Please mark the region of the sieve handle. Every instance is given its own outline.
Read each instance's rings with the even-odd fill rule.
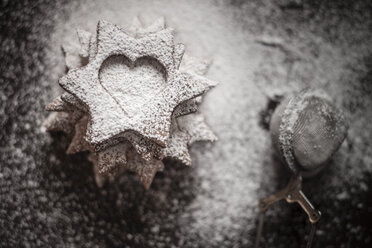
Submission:
[[[321,217],[321,213],[320,211],[315,209],[307,198],[301,190],[293,190],[287,195],[286,200],[288,203],[292,203],[297,202],[307,214],[309,218],[309,221],[313,224],[319,221],[320,217]]]
[[[312,242],[315,232],[315,223],[319,221],[321,215],[320,211],[316,210],[309,201],[301,190],[302,176],[298,174],[292,176],[289,182],[286,187],[278,192],[260,200],[258,205],[259,205],[260,212],[259,223],[256,237],[255,248],[258,248],[262,233],[264,219],[264,215],[268,208],[273,204],[285,198],[288,203],[292,203],[297,202],[303,209],[307,214],[312,225],[312,229],[310,233],[307,245],[307,248],[311,247]]]
[[[286,187],[281,190],[278,192],[260,200],[259,203],[259,208],[262,213],[266,211],[271,205],[279,201],[287,198],[288,194],[289,194],[293,191],[297,191],[301,189],[301,184],[302,180],[301,176],[297,175],[293,175],[290,179],[290,180]]]

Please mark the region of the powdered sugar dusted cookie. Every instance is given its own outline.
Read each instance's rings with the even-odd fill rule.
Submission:
[[[105,21],[99,21],[97,28],[97,36],[78,28],[77,33],[80,45],[76,44],[65,46],[64,51],[68,73],[60,79],[59,83],[67,92],[53,100],[46,108],[49,111],[56,111],[49,116],[44,125],[48,131],[63,131],[73,136],[72,141],[67,151],[68,154],[85,151],[89,151],[89,160],[93,162],[95,177],[98,186],[102,186],[105,181],[112,181],[126,169],[135,172],[145,187],[149,188],[156,172],[164,169],[162,159],[167,157],[178,160],[186,165],[191,165],[191,159],[187,148],[195,141],[214,141],[216,138],[205,122],[203,117],[196,113],[202,100],[202,95],[216,84],[203,77],[210,64],[210,60],[193,58],[189,56],[184,56],[185,48],[183,44],[175,44],[172,30],[165,27],[164,18],[160,18],[148,27],[143,27],[139,19],[135,18],[132,26],[127,31]]]

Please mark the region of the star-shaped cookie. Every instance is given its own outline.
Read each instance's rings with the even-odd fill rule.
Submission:
[[[194,141],[215,141],[216,137],[206,124],[202,115],[197,112],[203,94],[216,84],[203,77],[210,65],[210,60],[198,59],[188,56],[183,56],[186,48],[181,44],[174,44],[173,30],[165,27],[164,18],[160,18],[148,27],[143,27],[139,19],[135,18],[131,27],[127,31],[105,21],[99,21],[96,36],[81,29],[77,30],[80,47],[73,45],[63,47],[68,73],[59,80],[61,87],[67,91],[54,100],[45,108],[49,111],[56,111],[49,116],[44,125],[48,131],[63,131],[73,137],[66,153],[70,154],[89,150],[88,158],[94,165],[95,178],[98,186],[103,186],[105,181],[112,181],[126,169],[135,172],[145,187],[149,188],[157,171],[163,170],[163,158],[175,159],[187,165],[191,165],[191,158],[187,149]]]

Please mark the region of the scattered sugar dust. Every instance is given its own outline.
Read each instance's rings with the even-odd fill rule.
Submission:
[[[372,118],[371,89],[371,39],[370,31],[372,17],[362,16],[363,11],[344,13],[337,8],[329,19],[332,0],[320,9],[304,4],[301,11],[292,7],[287,10],[280,0],[278,4],[267,1],[170,1],[118,0],[114,1],[87,1],[54,7],[69,13],[68,19],[52,11],[42,19],[34,18],[32,34],[42,33],[39,29],[53,30],[50,39],[31,35],[25,38],[32,45],[38,39],[45,47],[42,53],[28,51],[34,47],[17,50],[17,54],[24,53],[27,62],[36,63],[37,69],[26,63],[23,69],[9,67],[5,76],[18,79],[26,87],[16,86],[19,90],[14,98],[9,98],[7,105],[0,106],[1,111],[13,110],[17,113],[6,129],[8,142],[1,150],[1,157],[9,166],[3,166],[0,172],[2,204],[0,223],[8,226],[2,233],[14,247],[20,240],[30,244],[47,244],[51,242],[68,246],[121,245],[168,247],[172,245],[180,247],[220,247],[249,246],[253,243],[257,212],[256,206],[258,198],[273,192],[283,185],[281,167],[274,157],[268,132],[259,126],[260,111],[266,108],[268,97],[300,89],[306,86],[321,87],[335,99],[335,104],[345,109],[352,121],[348,139],[336,155],[330,167],[316,179],[305,183],[304,192],[323,212],[317,238],[320,245],[333,244],[341,232],[348,238],[341,238],[337,242],[345,244],[354,238],[368,241],[368,225],[352,220],[369,202],[362,197],[368,193],[372,168],[371,131],[369,122]],[[176,41],[185,43],[187,54],[210,58],[213,62],[206,76],[221,84],[206,95],[201,111],[219,139],[215,144],[198,144],[192,147],[193,168],[186,168],[181,174],[167,167],[164,174],[159,173],[151,189],[145,194],[130,177],[122,177],[117,184],[98,191],[95,186],[90,163],[52,153],[51,147],[57,148],[56,141],[39,128],[46,114],[42,108],[61,92],[56,80],[66,71],[60,46],[76,38],[75,28],[82,28],[94,33],[98,19],[103,19],[124,27],[130,26],[132,18],[138,15],[146,25],[163,15],[169,27],[176,28]],[[271,212],[263,240],[267,247],[299,247],[302,239],[308,231],[303,213],[287,206],[276,213]],[[8,40],[4,45],[15,51],[16,45]],[[29,86],[26,75],[38,81]],[[5,99],[12,93],[4,90],[0,98]],[[37,70],[42,71],[42,75],[32,75]],[[25,77],[12,75],[16,71]],[[63,142],[63,137],[58,137],[58,142]],[[370,176],[369,182],[362,175]],[[4,213],[11,208],[15,211]]]
[[[49,52],[50,57],[59,56],[58,46],[70,42],[76,38],[75,31],[77,27],[93,32],[96,28],[97,21],[102,19],[127,28],[137,15],[145,24],[149,24],[159,17],[164,16],[168,27],[176,29],[176,41],[186,44],[186,53],[194,56],[210,58],[213,62],[206,77],[219,82],[219,86],[206,95],[201,111],[206,115],[207,121],[219,138],[218,142],[211,144],[202,144],[192,150],[193,162],[192,172],[194,177],[200,178],[201,184],[197,191],[195,200],[186,208],[177,221],[181,223],[184,235],[189,236],[197,235],[203,242],[216,244],[225,240],[232,243],[240,238],[242,225],[248,230],[254,228],[257,194],[262,176],[262,164],[265,159],[265,154],[269,145],[268,134],[257,125],[257,113],[265,106],[266,100],[264,96],[254,84],[254,73],[262,56],[259,51],[263,50],[260,45],[255,43],[253,34],[235,21],[233,8],[227,8],[225,4],[212,1],[112,1],[108,2],[85,2],[82,7],[71,13],[69,20],[58,25],[52,39],[57,50]],[[258,144],[251,147],[250,142]]]
[[[196,56],[210,58],[213,62],[207,75],[210,79],[220,82],[219,86],[208,93],[201,108],[209,124],[216,133],[220,140],[214,144],[203,144],[194,146],[192,150],[193,166],[191,174],[201,182],[195,193],[196,197],[184,210],[177,220],[181,226],[183,235],[197,238],[203,243],[229,245],[239,243],[248,244],[253,240],[249,237],[242,238],[242,225],[248,235],[254,229],[257,214],[256,207],[258,197],[273,191],[278,186],[270,182],[278,176],[272,167],[278,163],[272,156],[271,142],[268,132],[259,126],[258,113],[265,108],[268,98],[302,89],[309,86],[322,88],[330,94],[338,107],[347,108],[351,98],[368,93],[354,90],[354,84],[348,84],[347,80],[355,80],[356,74],[351,72],[355,66],[349,67],[360,57],[361,49],[371,49],[366,47],[351,47],[340,37],[341,43],[336,46],[319,35],[311,33],[311,29],[304,29],[292,36],[281,29],[276,29],[274,23],[278,19],[283,23],[275,4],[266,3],[262,6],[256,3],[243,4],[239,7],[246,11],[244,16],[233,6],[220,1],[162,1],[97,1],[84,3],[72,13],[67,21],[58,24],[52,40],[58,50],[59,45],[76,39],[74,28],[78,27],[94,32],[98,20],[103,19],[127,28],[134,17],[138,16],[145,24],[149,24],[158,17],[164,16],[169,27],[175,28],[177,42],[185,43],[187,53]],[[350,155],[346,142],[336,158],[342,170],[333,177],[333,185],[337,186],[350,179],[344,175],[351,173],[344,156]],[[353,170],[357,179],[365,169],[372,170],[372,165],[368,162],[371,154],[369,150],[366,164]],[[349,143],[360,137],[358,129],[361,122],[351,126]],[[362,103],[366,106],[353,113],[354,116],[362,115],[372,116],[371,111],[364,112],[372,102],[367,100]],[[356,146],[354,152],[365,153],[365,148]],[[266,27],[256,16],[266,16]],[[49,56],[58,56],[58,51],[52,51]],[[343,50],[349,47],[349,53],[345,55]],[[367,71],[361,64],[358,70]],[[291,22],[287,21],[289,27]]]

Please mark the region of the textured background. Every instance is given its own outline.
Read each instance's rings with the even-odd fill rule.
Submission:
[[[309,86],[322,88],[330,94],[337,106],[343,108],[351,120],[349,136],[328,167],[318,177],[304,181],[304,193],[323,212],[313,247],[372,247],[371,201],[372,166],[372,45],[372,7],[370,1],[177,1],[60,1],[53,3],[46,1],[2,1],[0,8],[0,230],[0,247],[72,246],[83,247],[252,247],[257,223],[257,199],[284,187],[289,175],[272,152],[266,117],[271,108],[269,98]],[[201,110],[220,139],[216,144],[197,144],[192,150],[194,165],[189,169],[168,160],[164,173],[158,173],[150,190],[145,191],[133,175],[127,174],[119,178],[115,184],[100,189],[95,186],[91,165],[82,154],[68,156],[64,154],[69,141],[63,134],[46,134],[39,128],[47,114],[43,107],[60,92],[57,81],[65,70],[60,46],[74,38],[76,26],[94,32],[97,21],[102,18],[125,27],[136,14],[147,24],[160,16],[165,16],[168,25],[177,29],[177,41],[185,43],[190,55],[208,57],[214,61],[207,76],[221,84],[207,95]],[[268,213],[261,247],[299,247],[305,245],[305,237],[310,229],[305,215],[298,206],[279,203]]]

